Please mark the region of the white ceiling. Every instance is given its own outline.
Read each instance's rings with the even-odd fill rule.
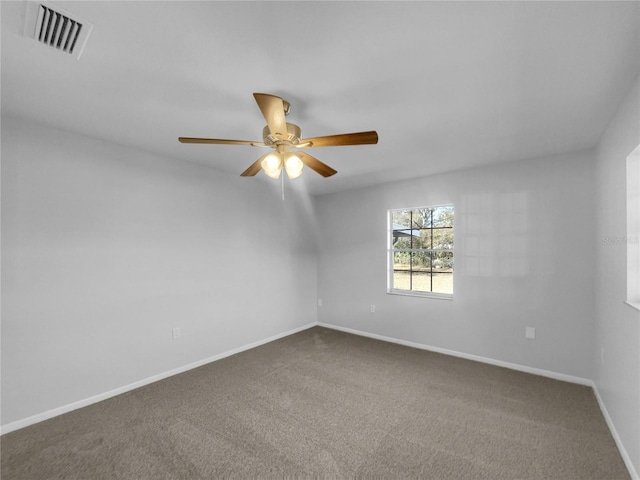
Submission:
[[[366,185],[497,162],[527,159],[593,147],[640,70],[640,2],[83,2],[57,2],[51,5],[92,22],[95,26],[79,61],[22,36],[25,2],[1,2],[2,28],[2,112],[175,158],[202,163],[221,171],[238,174],[264,152],[251,146],[186,145],[178,143],[177,136],[197,136],[260,141],[264,121],[251,93],[273,93],[289,100],[293,109],[287,120],[301,126],[304,137],[377,129],[380,139],[378,145],[321,148],[309,152],[340,172],[327,180],[308,170],[301,178],[312,193],[327,193]]]

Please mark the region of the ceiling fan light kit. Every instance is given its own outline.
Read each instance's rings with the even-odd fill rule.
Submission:
[[[272,178],[279,179],[282,167],[282,160],[280,154],[276,152],[272,152],[265,157],[261,162],[261,166],[266,175]]]
[[[289,179],[294,179],[300,176],[304,165],[300,158],[293,152],[284,152],[276,151],[267,155],[261,162],[261,166],[266,175],[277,180],[280,176],[283,165]]]
[[[334,175],[337,171],[305,152],[293,149],[332,146],[375,144],[379,141],[377,132],[373,131],[351,133],[301,139],[301,130],[299,126],[285,121],[285,116],[290,112],[290,105],[288,101],[274,95],[259,93],[253,93],[254,97],[267,123],[263,130],[263,142],[240,140],[182,137],[177,138],[182,143],[223,144],[246,145],[271,148],[275,151],[263,155],[244,171],[240,176],[254,176],[262,169],[270,178],[279,179],[283,166],[289,179],[299,178],[305,165],[324,177]]]
[[[303,163],[297,155],[293,152],[289,152],[289,153],[285,155],[284,165],[287,176],[291,179],[297,178],[301,175],[303,167]]]

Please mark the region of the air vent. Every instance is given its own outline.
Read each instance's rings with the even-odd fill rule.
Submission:
[[[27,9],[25,15],[24,35],[52,48],[70,55],[78,59],[84,49],[89,34],[93,28],[92,24],[58,8],[54,8],[44,3],[27,2]]]

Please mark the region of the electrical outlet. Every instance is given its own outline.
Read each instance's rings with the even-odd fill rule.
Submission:
[[[373,304],[371,304],[370,307],[370,313],[375,313],[376,309],[376,306]]]
[[[533,327],[526,327],[525,332],[525,337],[528,339],[535,339],[535,328]]]
[[[318,298],[317,303],[318,307],[322,307],[322,299]]]
[[[179,327],[175,327],[174,329],[173,327],[172,333],[173,339],[176,339],[180,338],[181,334],[180,328]]]

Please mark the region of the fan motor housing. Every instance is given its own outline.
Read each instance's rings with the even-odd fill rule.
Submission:
[[[286,123],[287,129],[287,137],[283,140],[277,138],[271,134],[268,126],[265,126],[263,130],[263,137],[265,145],[275,145],[283,142],[289,143],[294,145],[299,143],[301,135],[301,131],[300,127],[294,124],[290,123]]]

